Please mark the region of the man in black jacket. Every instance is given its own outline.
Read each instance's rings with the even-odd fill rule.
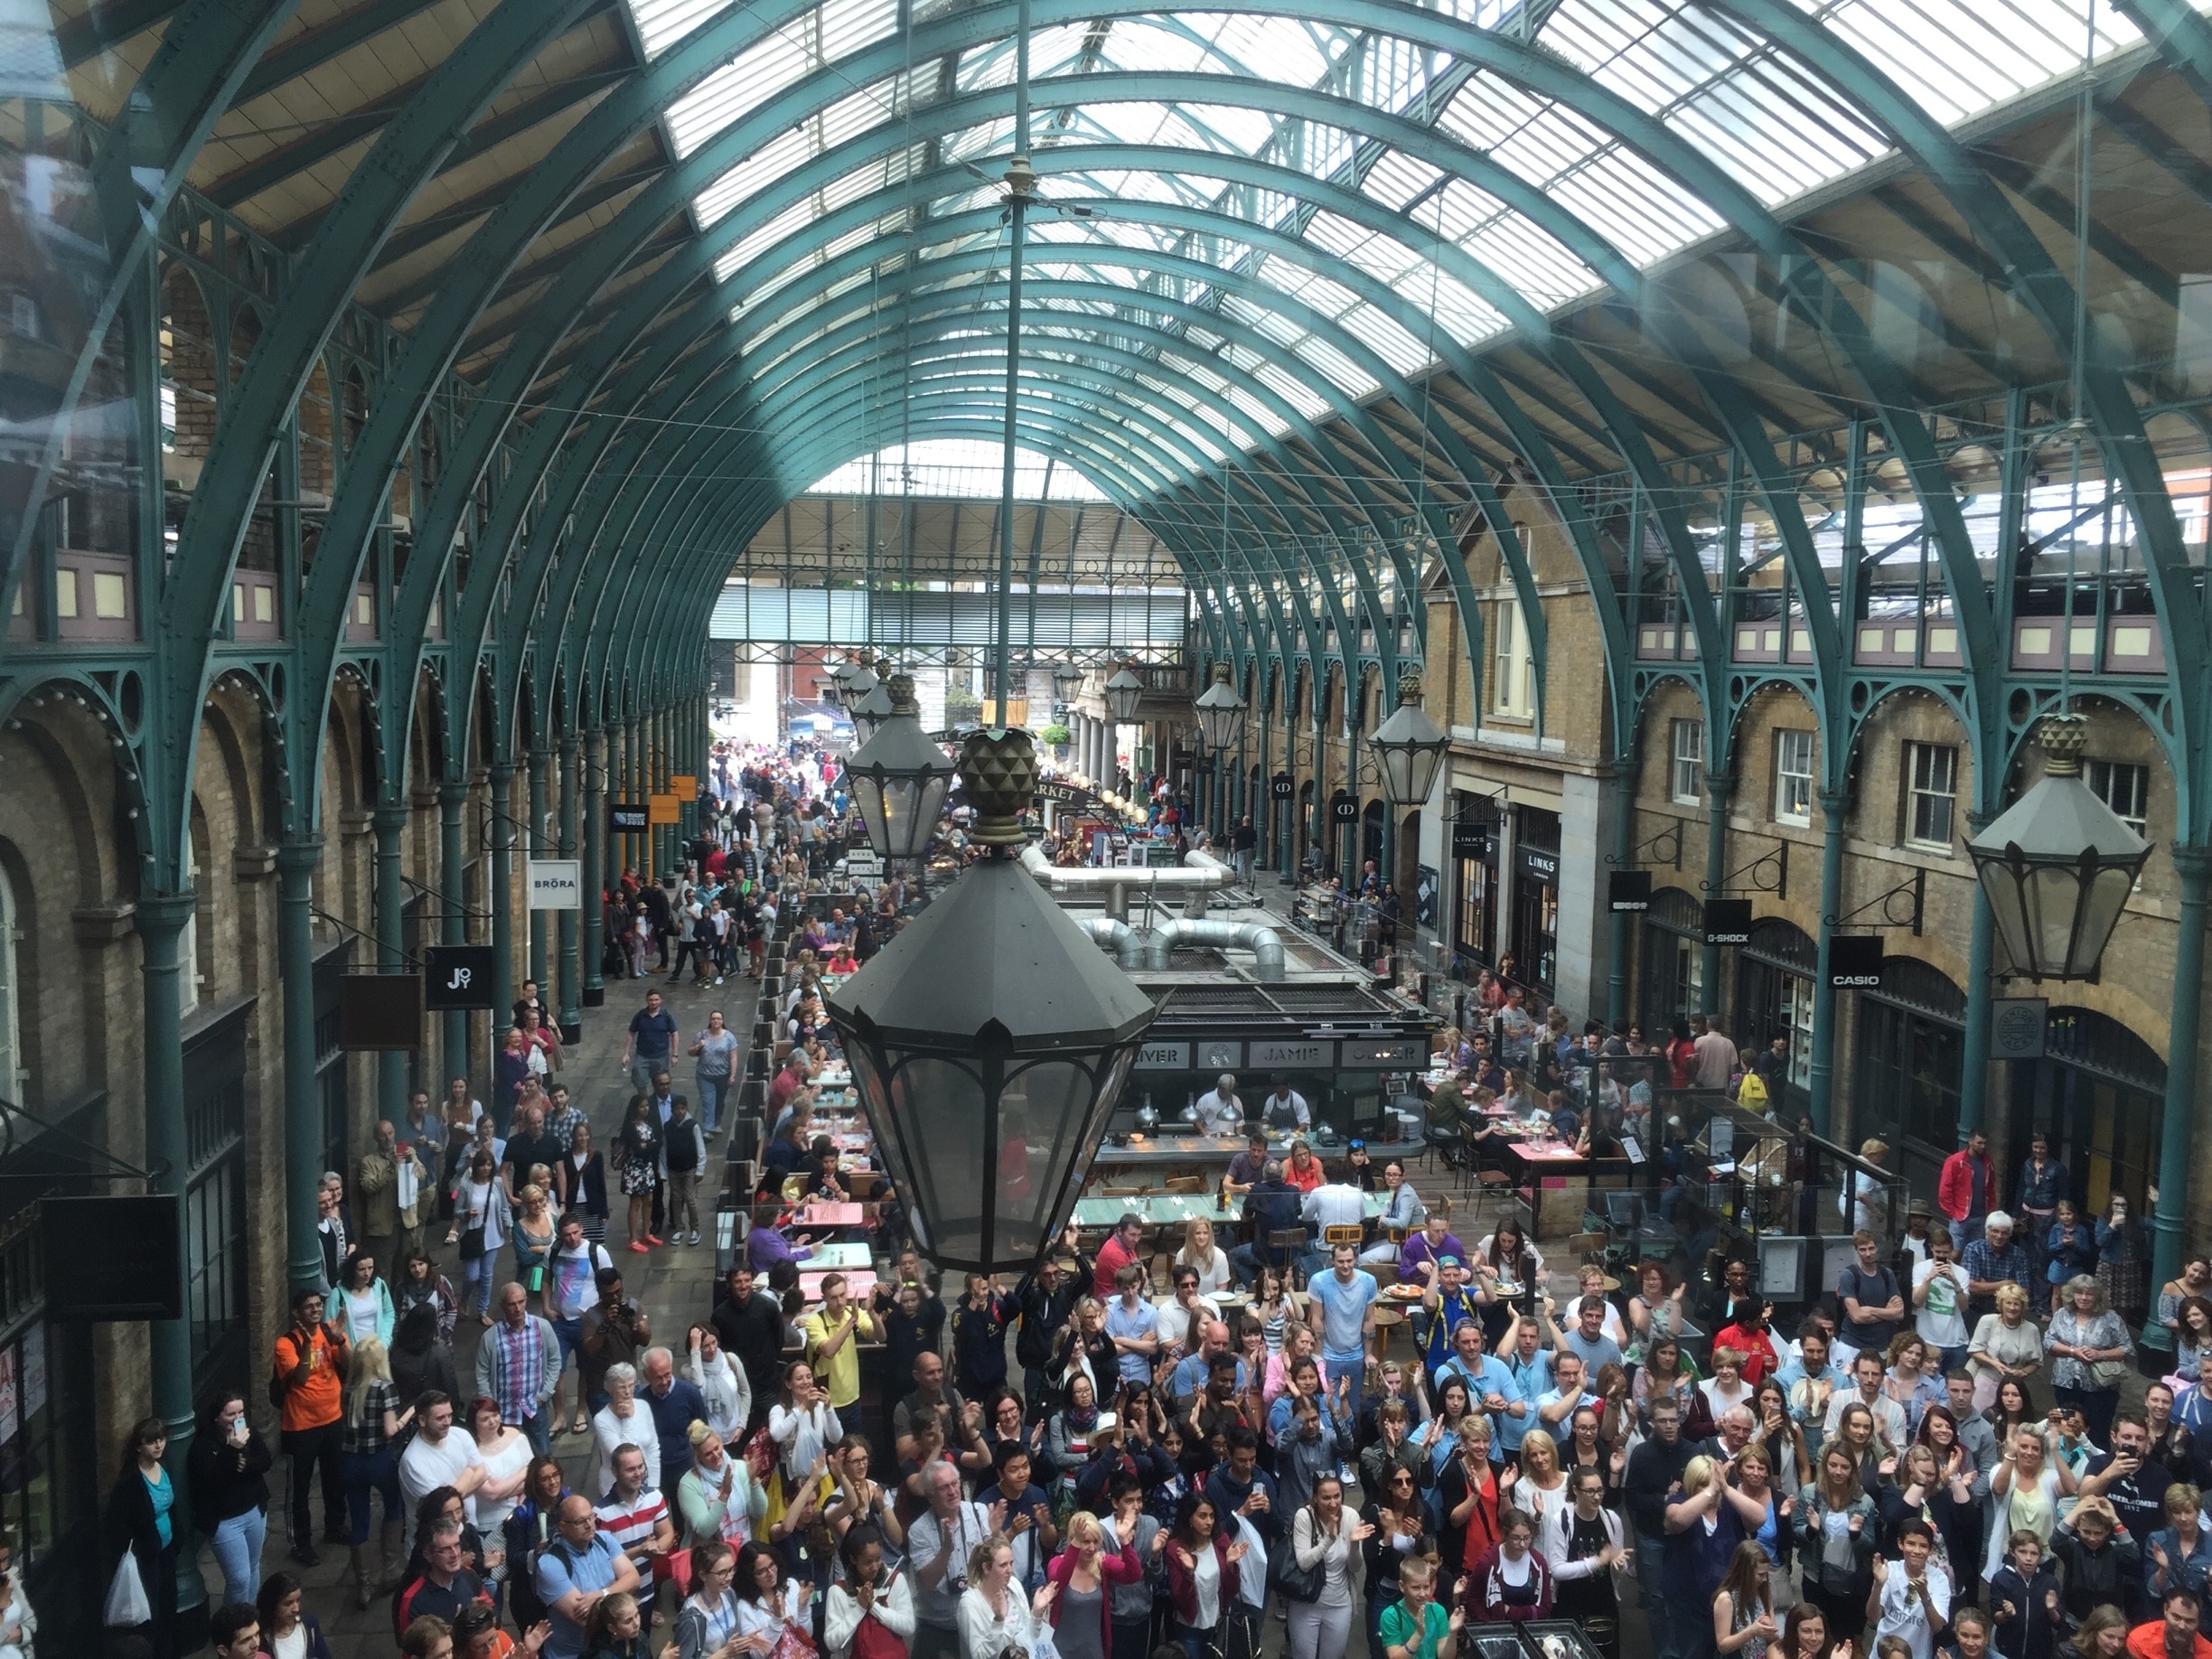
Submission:
[[[1057,1253],[1044,1260],[1017,1288],[1015,1295],[1020,1309],[1020,1321],[1016,1338],[1016,1359],[1024,1366],[1025,1421],[1033,1424],[1047,1417],[1051,1405],[1047,1372],[1053,1334],[1068,1322],[1089,1273],[1069,1270],[1065,1260]]]
[[[1666,1498],[1699,1449],[1682,1437],[1679,1404],[1669,1396],[1653,1400],[1650,1408],[1651,1434],[1628,1457],[1622,1486],[1625,1510],[1633,1536],[1636,1570],[1654,1652],[1671,1654],[1669,1619],[1664,1579]]]
[[[735,1358],[747,1378],[754,1406],[744,1434],[747,1439],[767,1419],[769,1409],[776,1401],[781,1370],[783,1327],[782,1313],[775,1299],[755,1289],[752,1268],[741,1260],[728,1270],[723,1297],[709,1315],[722,1348]]]

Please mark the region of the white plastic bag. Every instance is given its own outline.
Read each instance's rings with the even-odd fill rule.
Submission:
[[[104,1625],[110,1628],[129,1628],[151,1624],[152,1611],[135,1554],[127,1548],[120,1559],[105,1602]]]

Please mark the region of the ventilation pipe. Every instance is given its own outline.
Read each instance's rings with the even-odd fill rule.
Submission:
[[[1256,979],[1262,982],[1279,982],[1286,977],[1286,956],[1280,937],[1272,928],[1256,923],[1236,923],[1181,918],[1166,922],[1150,933],[1145,942],[1145,968],[1162,971],[1170,966],[1172,953],[1180,944],[1248,950],[1252,953]]]
[[[1111,915],[1084,919],[1080,924],[1094,942],[1111,948],[1120,967],[1126,970],[1133,970],[1144,967],[1144,946],[1138,933],[1123,921]]]
[[[1052,864],[1034,843],[1020,854],[1020,861],[1028,873],[1054,894],[1103,892],[1108,917],[1126,919],[1129,890],[1138,889],[1148,892],[1180,891],[1189,895],[1189,914],[1203,915],[1208,892],[1231,887],[1235,878],[1233,867],[1195,848],[1186,856],[1183,866],[1165,868],[1104,867],[1061,867]]]

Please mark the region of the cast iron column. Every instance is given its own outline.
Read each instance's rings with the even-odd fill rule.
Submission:
[[[1983,1127],[1990,1055],[1990,1035],[1992,1008],[1993,917],[1985,894],[1977,880],[1973,888],[1973,910],[1970,932],[1958,1131],[1959,1145],[1963,1147],[1973,1132]],[[1970,834],[1978,835],[1998,815],[1968,813]]]
[[[1628,1022],[1628,958],[1632,917],[1629,913],[1612,911],[1608,901],[1610,929],[1610,957],[1607,984],[1607,1023],[1610,1034],[1624,1035]],[[1633,759],[1617,755],[1611,769],[1616,820],[1615,847],[1610,867],[1620,869],[1628,867],[1636,848],[1635,792],[1636,768]],[[1449,867],[1451,825],[1443,824],[1442,828],[1443,851],[1441,858]],[[1439,894],[1439,929],[1441,925],[1442,897]],[[1439,790],[1439,801],[1448,792]]]
[[[551,749],[534,745],[529,755],[528,790],[528,821],[525,844],[527,859],[547,858],[545,821],[548,805],[548,773],[551,762]],[[534,897],[528,897],[529,976],[539,983],[542,1001],[551,1004],[548,957],[547,912],[535,907]]]
[[[558,914],[558,966],[559,1021],[563,1044],[576,1042],[581,1038],[580,983],[580,915],[576,908],[565,908]],[[558,857],[568,860],[577,860],[578,802],[577,773],[581,753],[580,738],[572,731],[562,738],[559,747],[558,838]],[[587,909],[595,904],[595,872],[579,863],[579,904]]]
[[[490,1106],[501,1135],[507,1131],[511,1104],[496,1087],[496,1055],[504,1047],[505,1036],[511,1024],[514,996],[514,957],[511,852],[513,843],[511,811],[516,764],[511,760],[498,759],[490,767],[492,867],[488,903],[492,922],[492,941],[494,955],[487,1092]]]
[[[403,835],[411,816],[409,807],[404,802],[383,801],[373,810],[375,844],[374,910],[379,972],[395,974],[406,971],[401,939]],[[403,1120],[408,1101],[409,1054],[402,1050],[385,1050],[377,1054],[377,1115],[398,1124]]]
[[[444,893],[442,939],[447,946],[468,943],[468,924],[463,900],[464,858],[464,811],[470,791],[464,779],[446,779],[439,786],[441,850],[439,884]],[[464,1010],[448,1010],[443,1016],[442,1056],[445,1079],[468,1075],[468,1013]],[[432,1089],[433,1100],[444,1099],[443,1088]]]
[[[1814,1020],[1808,1083],[1810,1111],[1815,1132],[1827,1135],[1832,1117],[1837,999],[1831,971],[1832,949],[1836,932],[1836,918],[1842,914],[1844,834],[1850,798],[1841,792],[1820,795],[1823,829],[1822,876],[1818,903],[1820,918],[1814,989]]]
[[[2157,1199],[2151,1221],[2153,1256],[2150,1286],[2158,1287],[2179,1276],[2183,1258],[2183,1231],[2190,1203],[2190,1152],[2196,1113],[2194,1089],[2197,1069],[2208,882],[2212,882],[2212,848],[2176,845],[2171,855],[2180,883],[2180,906],[2170,1026],[2169,1056],[2162,1109]],[[2155,1297],[2143,1335],[2145,1345],[2161,1352],[2171,1350],[2173,1338],[2155,1318]]]
[[[323,850],[320,839],[296,836],[282,842],[277,856],[280,886],[279,964],[282,987],[286,1144],[286,1198],[288,1289],[326,1289],[318,1232],[317,1189],[322,1168],[322,1116],[317,1073],[312,901],[314,876]]]
[[[183,1197],[190,1153],[185,1116],[181,1003],[182,975],[191,968],[183,959],[182,936],[195,910],[194,895],[189,893],[141,895],[133,919],[142,942],[143,1065],[145,1101],[145,1158],[154,1194],[176,1197],[179,1261],[189,1263]],[[189,1308],[187,1317],[152,1323],[149,1340],[153,1411],[168,1428],[164,1463],[173,1486],[173,1514],[180,1524],[191,1513],[187,1483],[188,1459],[195,1429]],[[177,1602],[181,1628],[204,1631],[206,1592],[198,1570],[196,1549],[177,1551]],[[309,1230],[313,1233],[313,1189],[309,1193]],[[66,1272],[66,1263],[53,1262],[48,1271]]]
[[[605,834],[605,794],[608,741],[605,728],[594,727],[586,734],[584,753],[583,846],[584,904],[581,954],[581,1005],[588,1008],[603,1006],[605,998],[603,972],[605,912],[601,893],[616,885],[611,853],[613,839]]]
[[[1732,776],[1708,771],[1705,777],[1709,803],[1709,832],[1704,886],[1707,898],[1723,897],[1722,889],[1727,872],[1728,807],[1732,786]],[[1720,947],[1708,944],[1701,947],[1701,1011],[1711,1017],[1718,1010]],[[1747,1034],[1736,1033],[1739,1040]]]

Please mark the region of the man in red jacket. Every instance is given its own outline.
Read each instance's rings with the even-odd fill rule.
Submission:
[[[2161,1618],[2137,1626],[2129,1635],[2125,1649],[2135,1659],[2212,1659],[2212,1643],[2200,1633],[2201,1606],[2198,1595],[2179,1584],[2164,1595]]]
[[[1937,1203],[1948,1223],[1955,1252],[1963,1256],[1967,1242],[1982,1235],[1983,1223],[1995,1200],[1993,1169],[1988,1157],[1987,1135],[1977,1129],[1971,1133],[1964,1146],[1944,1161],[1939,1176]]]

